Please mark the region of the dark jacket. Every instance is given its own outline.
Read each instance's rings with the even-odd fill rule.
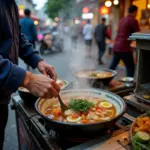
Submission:
[[[0,0],[0,104],[3,103],[8,103],[11,94],[16,91],[22,82],[26,74],[26,71],[16,65],[18,62],[18,57],[19,57],[25,61],[26,63],[30,65],[34,68],[36,68],[37,64],[41,59],[39,55],[38,56],[38,52],[33,50],[33,45],[29,44],[24,35],[21,34],[19,24],[19,19],[17,7],[15,3],[15,0]]]
[[[21,30],[24,35],[25,33],[25,35],[28,40],[29,41],[33,42],[37,40],[37,35],[35,26],[33,21],[31,21],[33,20],[28,17],[24,17],[26,18],[23,18],[20,20]]]
[[[105,24],[102,23],[98,25],[97,24],[94,35],[96,40],[96,41],[101,42],[105,42],[105,41],[107,34],[107,28]]]
[[[130,46],[131,42],[132,41],[128,40],[129,37],[132,33],[137,32],[140,30],[138,23],[138,21],[131,15],[129,15],[121,19],[119,23],[118,32],[116,37],[115,44],[113,50],[115,52],[132,52],[132,50]]]

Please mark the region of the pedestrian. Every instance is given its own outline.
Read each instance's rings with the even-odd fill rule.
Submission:
[[[133,5],[128,9],[128,15],[120,20],[119,24],[118,31],[115,42],[113,50],[114,54],[111,65],[110,64],[110,69],[116,69],[117,66],[121,59],[124,63],[126,67],[127,71],[127,76],[132,77],[134,76],[134,71],[135,67],[134,64],[132,48],[130,47],[131,41],[128,40],[128,38],[132,33],[140,31],[139,25],[137,20],[135,19],[137,14],[137,10],[138,10],[137,6]]]
[[[99,64],[103,64],[102,59],[102,58],[104,54],[106,45],[105,42],[107,34],[107,28],[105,24],[106,20],[107,19],[103,18],[102,17],[101,22],[100,24],[96,26],[95,33],[94,34],[97,45],[98,46],[99,56],[98,58]]]
[[[87,52],[87,56],[90,57],[91,57],[91,50],[92,46],[93,32],[93,30],[94,32],[93,27],[90,20],[87,20],[87,24],[84,26],[83,31],[83,32],[85,43],[86,48]]]
[[[77,42],[80,32],[80,26],[77,24],[76,23],[74,20],[73,24],[70,29],[70,34],[72,43],[76,49],[77,43]]]
[[[56,74],[53,67],[43,61],[43,59],[39,56],[38,52],[34,50],[32,45],[26,40],[25,36],[21,33],[19,25],[19,18],[18,9],[16,4],[14,0],[0,0],[0,36],[0,150],[3,150],[4,134],[5,128],[7,123],[8,115],[8,106],[10,99],[10,95],[13,93],[21,86],[28,89],[32,94],[38,97],[49,97],[47,98],[57,97],[59,92],[59,87],[56,83]],[[25,61],[26,63],[34,68],[38,68],[38,70],[44,75],[37,75],[25,70],[18,66],[17,67],[19,57]]]
[[[35,26],[33,20],[31,18],[31,11],[29,9],[25,9],[24,12],[25,17],[21,19],[20,18],[21,31],[26,37],[29,42],[32,43],[32,44],[35,49],[35,43],[37,40],[37,34]],[[31,69],[30,68],[27,64],[27,70]]]

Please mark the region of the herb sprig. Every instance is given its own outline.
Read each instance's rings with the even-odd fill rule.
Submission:
[[[94,104],[93,103],[88,101],[89,100],[83,99],[71,99],[69,103],[69,108],[73,110],[73,111],[80,112],[87,112],[90,108],[94,106]]]

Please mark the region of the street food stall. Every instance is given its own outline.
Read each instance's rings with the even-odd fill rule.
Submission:
[[[150,33],[136,33],[129,38],[132,40],[136,40],[138,52],[138,67],[137,72],[136,85],[129,80],[124,80],[124,82],[117,81],[113,79],[117,72],[110,70],[90,71],[84,70],[74,73],[76,81],[67,85],[61,92],[60,94],[64,102],[71,110],[66,110],[64,114],[60,115],[60,106],[57,99],[38,99],[35,104],[35,107],[24,103],[25,101],[19,96],[13,97],[13,104],[12,108],[15,110],[16,114],[17,129],[18,133],[19,147],[20,150],[28,149],[33,150],[57,150],[61,149],[68,150],[82,150],[86,149],[99,150],[109,149],[114,150],[131,150],[135,145],[139,147],[139,142],[133,143],[138,138],[137,137],[141,139],[141,134],[140,130],[143,130],[137,120],[147,120],[147,123],[143,121],[142,125],[146,124],[149,125],[150,118],[145,113],[146,118],[141,118],[135,119],[150,109],[149,101],[150,97],[149,88],[150,77],[148,69],[150,64],[149,58],[150,50]],[[75,101],[85,101],[85,99],[81,100],[83,97],[89,99],[88,106],[91,110],[75,113],[71,111],[79,109],[79,107],[72,107]],[[74,87],[78,87],[77,84],[81,85],[81,82],[86,79],[92,86],[92,88],[86,89],[74,89]],[[88,117],[89,113],[94,113],[102,117],[101,119],[95,121],[93,120],[99,116],[96,116],[91,120],[90,116]],[[140,141],[148,142],[150,138],[148,129],[146,129],[146,137]],[[54,113],[61,116],[54,119],[52,109],[54,109],[57,108],[57,112]],[[110,112],[116,112],[116,116],[111,118],[110,117]],[[73,99],[78,98],[70,104],[68,97]],[[89,120],[84,121],[86,116]],[[115,111],[110,110],[114,107]],[[146,145],[140,143],[140,146]],[[98,84],[94,84],[96,80]],[[103,120],[104,116],[107,120]],[[136,139],[134,139],[135,135],[136,135]]]

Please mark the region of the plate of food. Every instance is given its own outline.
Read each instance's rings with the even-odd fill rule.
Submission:
[[[130,131],[130,138],[132,143],[133,149],[134,150],[150,150],[150,112],[148,112],[144,114],[136,119],[131,126]]]

